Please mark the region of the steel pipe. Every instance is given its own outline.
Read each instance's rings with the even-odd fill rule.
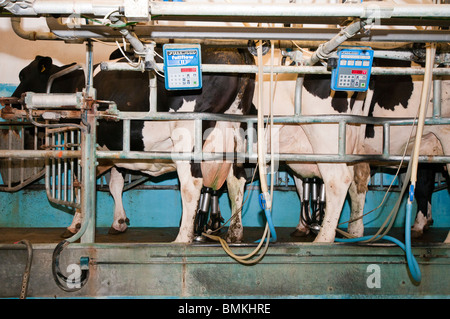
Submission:
[[[83,92],[73,93],[53,93],[49,94],[45,93],[40,93],[26,92],[25,103],[28,109],[36,108],[55,108],[59,109],[62,107],[69,106],[76,107],[79,109],[81,109],[83,102]]]
[[[102,159],[119,160],[157,160],[186,161],[193,161],[198,163],[202,161],[213,161],[215,160],[236,161],[243,164],[246,160],[254,163],[258,160],[257,153],[252,156],[245,153],[203,153],[201,156],[191,152],[181,153],[159,152],[144,152],[132,151],[128,152],[118,151],[97,151],[97,158]],[[305,162],[336,163],[376,162],[398,162],[402,161],[407,162],[410,160],[410,156],[393,155],[387,156],[380,154],[367,154],[363,155],[355,154],[347,154],[343,155],[335,154],[274,154],[274,161]],[[418,157],[420,162],[435,163],[450,163],[450,156],[436,156],[422,155]],[[265,157],[268,162],[271,159],[270,154],[266,154]]]
[[[151,14],[159,16],[176,16],[180,17],[193,16],[205,16],[217,18],[229,16],[248,17],[336,17],[375,18],[381,19],[396,18],[445,18],[450,16],[450,5],[434,5],[415,4],[401,5],[383,2],[355,4],[292,4],[249,4],[235,3],[231,4],[213,3],[208,3],[204,5],[196,3],[180,3],[160,2],[156,1],[149,4]]]
[[[401,5],[383,2],[354,4],[299,4],[291,3],[287,4],[235,3],[231,4],[217,3],[206,3],[202,4],[196,3],[149,1],[149,10],[151,15],[162,19],[166,17],[205,17],[219,21],[225,17],[254,17],[267,18],[274,17],[278,18],[311,17],[344,17],[384,19],[399,18],[430,18],[435,19],[450,17],[450,6],[439,4],[415,4]],[[109,1],[95,0],[62,1],[50,0],[21,1],[11,0],[0,0],[0,6],[16,15],[36,16],[54,14],[62,15],[87,14],[102,18],[114,11],[123,12],[124,0],[113,0]]]
[[[236,65],[214,64],[202,64],[202,72],[215,73],[215,72],[230,73],[258,73],[258,66],[252,65]],[[286,73],[309,74],[331,74],[325,66],[273,66],[273,73]],[[374,75],[424,75],[424,68],[384,67],[373,67],[371,73]],[[128,64],[129,63],[105,62],[101,62],[101,69],[104,71],[137,71],[142,72],[143,68],[142,66],[135,67]],[[433,68],[433,75],[450,75],[450,68]],[[270,73],[270,66],[263,66],[263,73]],[[158,68],[163,69],[164,65],[161,63],[157,63]]]
[[[291,27],[287,28],[275,27],[227,27],[211,26],[207,27],[201,26],[163,26],[159,25],[149,26],[144,26],[138,25],[134,27],[134,31],[139,38],[146,39],[193,39],[197,40],[204,39],[223,39],[217,43],[220,44],[225,39],[244,40],[255,39],[278,40],[285,41],[289,40],[316,41],[320,40],[327,41],[338,33],[341,29],[333,28],[297,28]],[[440,30],[392,30],[372,29],[369,34],[357,34],[352,41],[367,41],[376,42],[380,41],[391,42],[424,42],[428,41],[441,42],[445,43],[449,41],[450,36],[447,32]],[[51,31],[60,38],[65,40],[70,39],[83,39],[94,38],[114,41],[121,38],[120,32],[109,27],[98,25],[81,25],[76,28],[70,28],[65,25],[49,21],[48,19],[47,23]],[[294,47],[289,43],[282,43],[281,47]],[[236,43],[229,43],[228,46],[236,46]],[[239,46],[246,46],[246,42],[242,42]]]
[[[66,150],[66,151],[59,150],[59,151],[55,150],[51,151],[31,150],[1,150],[0,154],[0,158],[81,158],[81,151],[70,151]]]
[[[37,40],[60,40],[60,38],[51,32],[26,31],[22,28],[21,23],[21,18],[19,17],[11,17],[11,26],[16,35],[17,35],[22,38],[28,40],[36,41]]]

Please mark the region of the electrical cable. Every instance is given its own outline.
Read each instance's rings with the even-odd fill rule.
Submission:
[[[23,274],[21,287],[20,298],[21,299],[26,299],[28,291],[29,281],[31,270],[33,255],[33,250],[31,242],[27,240],[22,240],[18,242],[15,243],[18,244],[22,244],[26,246],[27,250],[27,257],[26,266]]]
[[[52,274],[55,282],[59,288],[67,292],[74,292],[80,290],[87,282],[89,278],[89,269],[82,269],[80,278],[73,278],[76,280],[72,280],[64,275],[61,271],[59,267],[59,257],[64,248],[68,246],[71,242],[64,240],[58,244],[53,252],[52,259]],[[69,283],[72,287],[69,287]]]

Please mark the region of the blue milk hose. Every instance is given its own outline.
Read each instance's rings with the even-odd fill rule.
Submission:
[[[376,238],[377,240],[382,238],[390,241],[398,245],[406,254],[407,263],[412,277],[417,282],[421,282],[421,272],[417,262],[412,252],[411,247],[411,221],[412,203],[411,196],[413,199],[414,191],[411,186],[410,193],[410,197],[407,203],[406,209],[405,224],[405,244],[393,237],[389,236],[379,236]],[[344,239],[336,238],[335,241],[338,242],[358,242],[367,240],[373,237],[371,236],[366,236],[362,237]]]
[[[264,211],[269,228],[271,237],[270,240],[270,242],[276,242],[277,238],[275,228],[273,223],[271,214],[271,210],[267,208],[265,197],[264,199],[264,194],[260,194],[259,199],[259,203],[261,207]],[[259,239],[258,241],[255,242],[259,242]]]

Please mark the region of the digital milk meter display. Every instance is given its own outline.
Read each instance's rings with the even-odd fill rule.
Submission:
[[[338,52],[338,59],[336,67],[332,71],[331,89],[338,91],[366,91],[368,88],[372,65],[373,59],[373,50],[366,47],[364,48],[350,48],[340,49]]]
[[[167,90],[184,90],[199,89],[202,87],[201,68],[201,49],[199,44],[166,44],[163,46],[165,81],[165,86]]]

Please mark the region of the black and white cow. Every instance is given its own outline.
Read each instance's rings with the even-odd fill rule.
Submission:
[[[426,163],[420,163],[418,168],[417,177],[417,181],[415,193],[415,197],[417,204],[417,211],[414,225],[412,226],[411,233],[412,238],[420,238],[427,229],[433,224],[432,213],[432,196],[435,189],[436,175],[437,173],[441,173],[446,180],[447,186],[450,186],[449,175],[444,165],[435,163],[436,164]]]
[[[140,171],[153,176],[158,176],[171,171],[178,171],[182,201],[182,220],[176,242],[191,242],[193,238],[194,220],[201,190],[203,186],[218,190],[227,181],[233,211],[240,207],[234,203],[242,202],[245,174],[241,168],[228,161],[201,162],[153,160],[155,161],[130,161],[114,162],[116,166],[111,171],[110,190],[115,202],[113,229],[119,232],[125,231],[127,218],[121,200],[124,182],[123,177],[116,167]],[[158,96],[157,110],[165,112],[194,112],[246,114],[250,111],[254,87],[254,77],[247,74],[214,74],[203,74],[203,86],[202,90],[182,91],[167,91],[164,86],[164,80],[158,76],[157,86]],[[130,150],[135,151],[191,152],[194,144],[194,130],[192,121],[131,121]],[[97,90],[97,99],[115,101],[120,111],[141,111],[145,112],[149,110],[149,76],[147,72],[103,71],[96,74],[94,78],[94,86]],[[244,145],[238,132],[239,123],[209,121],[203,123],[204,139],[203,149],[207,152],[215,152],[220,153],[233,152]],[[18,97],[25,91],[42,92],[53,69],[58,67],[54,66],[50,58],[37,57],[34,61],[21,72],[21,83],[13,95]],[[211,64],[253,64],[254,60],[247,50],[225,49],[202,49],[202,63]],[[97,140],[100,147],[115,150],[122,150],[122,122],[99,121]],[[82,77],[78,77],[78,81],[69,82],[68,80],[61,84],[62,92],[72,92],[83,87]],[[68,229],[72,233],[77,232],[81,219],[78,211]],[[242,239],[242,234],[232,232],[231,226],[227,240],[238,241]],[[57,80],[53,87],[59,87]]]
[[[422,87],[422,79],[416,76],[394,75],[376,75],[371,78],[370,88],[364,103],[364,109],[368,112],[368,116],[385,117],[414,117],[417,113]],[[414,236],[420,236],[424,228],[429,226],[431,222],[431,195],[434,185],[434,173],[432,183],[426,184],[427,178],[425,168],[421,165],[419,169],[415,195],[418,205],[418,211],[412,231]],[[450,155],[449,132],[448,126],[425,126],[420,151],[421,155]],[[383,134],[380,127],[374,128],[368,124],[366,128],[365,138],[360,145],[358,153],[373,154],[382,154],[382,148]],[[408,142],[411,131],[410,127],[392,126],[390,136],[390,153],[394,155],[401,155]],[[443,81],[442,96],[442,116],[446,117],[450,115],[450,92],[449,81]],[[364,192],[352,198],[351,220],[362,216],[364,196]],[[408,67],[412,63],[390,60],[376,60],[377,66],[399,66]],[[350,233],[356,236],[363,236],[362,218],[358,221],[349,226]],[[432,111],[432,105],[428,106],[428,117]],[[355,178],[361,166],[356,166]],[[409,141],[410,148],[413,142]]]
[[[304,178],[311,177],[320,177],[324,182],[326,193],[326,212],[323,221],[323,226],[315,239],[316,242],[334,242],[336,228],[344,201],[349,189],[354,190],[356,195],[356,187],[354,175],[354,165],[348,165],[344,163],[310,163],[288,162],[288,165],[298,177]],[[295,153],[338,154],[338,125],[327,123],[323,124],[293,125],[289,124],[274,126],[275,131],[271,145],[278,153]],[[329,76],[319,75],[307,75],[304,79],[304,83],[302,91],[302,115],[342,114],[367,115],[367,111],[363,108],[364,102],[364,94],[333,93],[330,89],[330,81]],[[294,115],[295,86],[297,76],[293,74],[278,74],[274,85],[275,89],[272,97],[274,105],[274,115]],[[357,125],[349,125],[347,129],[346,148],[348,154],[359,153],[360,140],[364,137],[364,127]],[[269,110],[269,86],[268,82],[264,84],[264,102],[262,106],[265,110]],[[278,65],[282,63],[282,57],[279,51],[276,51],[273,64]],[[300,223],[297,227],[300,232],[307,234],[310,230]],[[296,183],[301,189],[301,179],[296,178]],[[265,63],[270,63],[267,57]]]
[[[415,117],[419,105],[422,82],[409,76],[378,76],[372,78],[370,90],[366,93],[336,92],[330,89],[330,75],[305,75],[302,93],[302,115],[335,114],[371,115],[382,117]],[[355,165],[339,163],[287,163],[300,178],[318,177],[323,179],[326,189],[326,200],[325,217],[320,231],[315,242],[332,242],[335,237],[335,232],[346,195],[348,191],[351,198],[351,219],[361,217],[363,211],[367,186],[370,176],[370,168],[366,162]],[[336,124],[310,124],[306,125],[278,125],[278,136],[272,140],[279,142],[278,151],[282,153],[302,153],[337,154],[338,136],[338,129]],[[276,115],[291,115],[294,109],[295,75],[283,74],[277,76],[274,95],[274,107]],[[382,138],[366,139],[366,125],[348,125],[346,139],[346,154],[370,154],[375,149],[372,154],[381,154],[382,148],[376,149],[372,141],[382,141]],[[437,140],[442,148],[444,154],[450,154],[450,140],[447,127],[439,126],[429,126],[424,133],[424,139],[430,138],[433,142],[421,144],[421,154],[439,155],[435,151]],[[399,155],[409,136],[410,130],[396,126],[391,128],[391,154]],[[447,80],[443,88],[442,115],[448,117],[449,107],[449,89]],[[357,237],[362,236],[364,230],[362,219],[349,224],[349,232]],[[310,231],[300,222],[296,229],[304,235]],[[296,178],[296,184],[301,195],[301,179]],[[274,64],[281,64],[281,56],[277,53]],[[395,107],[399,105],[403,106],[400,110]]]
[[[422,86],[422,80],[420,76],[398,75],[393,76],[381,75],[371,77],[373,97],[368,103],[370,116],[383,117],[414,117],[418,110]],[[417,214],[412,230],[412,237],[420,237],[427,228],[432,224],[431,209],[431,197],[434,189],[435,173],[443,170],[443,164],[419,164],[415,192],[415,198],[417,202]],[[433,126],[425,126],[421,144],[420,155],[450,155],[449,133],[450,131],[448,125],[435,125]],[[401,126],[391,126],[390,154],[401,155],[410,135],[410,128]],[[381,154],[382,136],[381,128],[375,128],[368,126],[364,142],[367,153]],[[450,114],[450,82],[445,77],[442,82],[441,105],[441,115],[447,118]],[[383,66],[398,66],[409,67],[411,62],[393,61],[383,61]],[[429,103],[427,116],[431,116],[433,108],[431,95]],[[447,162],[447,171],[450,166]]]

